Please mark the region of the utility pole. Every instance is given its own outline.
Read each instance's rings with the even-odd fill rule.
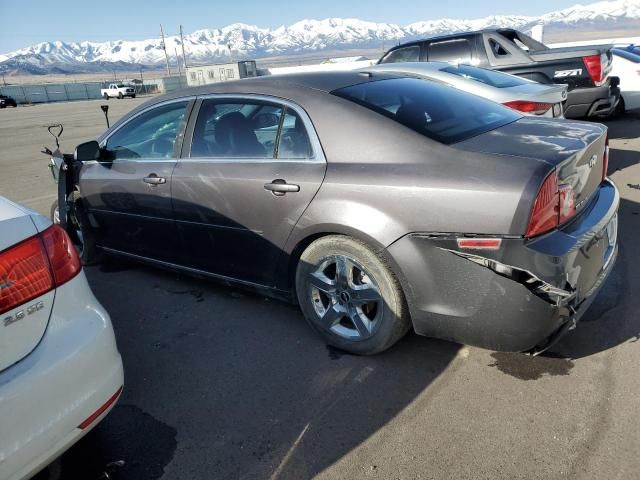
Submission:
[[[166,63],[167,75],[171,77],[171,71],[169,65],[169,58],[166,50],[165,39],[162,25],[160,23],[161,35],[162,39],[161,46],[164,51]]]
[[[180,59],[178,55],[177,48],[174,48],[175,55],[177,64],[178,74],[180,78],[182,76],[180,63]]]
[[[183,32],[182,25],[180,25],[180,39],[182,48],[183,62],[185,72],[186,74],[187,64],[183,37]]]

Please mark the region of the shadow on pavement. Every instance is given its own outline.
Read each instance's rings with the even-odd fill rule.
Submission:
[[[312,331],[297,308],[245,292],[133,264],[132,269],[85,269],[95,294],[111,314],[125,368],[125,394],[114,410],[95,431],[62,457],[63,478],[95,479],[107,463],[124,459],[125,465],[111,476],[116,480],[171,478],[260,479],[310,479],[348,453],[398,415],[443,372],[456,355],[460,346],[410,334],[386,352],[372,357],[358,357],[328,348]]]

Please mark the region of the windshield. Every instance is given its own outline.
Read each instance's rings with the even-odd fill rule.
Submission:
[[[496,88],[506,88],[513,87],[530,83],[530,82],[524,79],[500,72],[464,65],[459,65],[442,68],[441,71],[445,72],[468,79],[480,82]]]
[[[513,110],[482,98],[450,87],[409,77],[372,81],[343,88],[331,93],[354,102],[383,115],[427,137],[445,144],[451,144],[500,127],[519,119],[522,116]]]

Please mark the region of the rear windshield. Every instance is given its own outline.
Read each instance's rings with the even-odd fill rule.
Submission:
[[[441,71],[486,84],[496,88],[509,88],[530,83],[527,80],[500,72],[496,71],[479,68],[466,65],[459,65],[442,68]]]
[[[407,127],[434,140],[446,144],[454,143],[500,127],[517,120],[522,117],[516,111],[474,95],[443,85],[428,81],[408,77],[373,81],[342,88],[331,93],[359,104],[398,122]]]

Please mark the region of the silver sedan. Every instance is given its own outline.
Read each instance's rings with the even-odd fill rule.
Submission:
[[[459,65],[442,62],[408,62],[402,63],[381,64],[364,69],[365,71],[399,73],[444,83],[463,91],[468,92],[510,107],[519,111],[524,114],[551,117],[563,117],[563,111],[562,105],[567,98],[567,86],[556,84],[543,84],[505,73],[467,65]]]

